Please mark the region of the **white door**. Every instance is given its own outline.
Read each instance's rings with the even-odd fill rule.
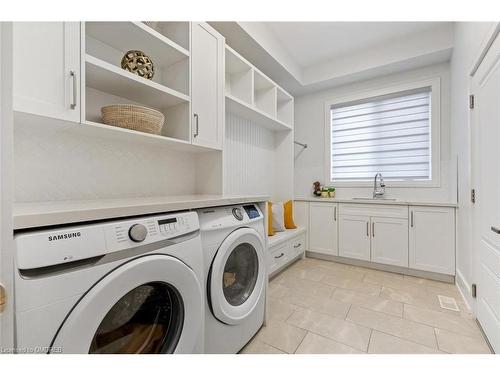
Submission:
[[[216,149],[222,149],[224,120],[224,38],[206,23],[192,22],[191,69],[192,88],[191,92],[192,108],[192,143],[199,145]]]
[[[339,250],[338,255],[343,257],[356,259],[370,261],[370,217],[366,216],[348,215],[341,215],[339,223]]]
[[[140,353],[194,353],[199,350],[204,316],[202,291],[200,282],[193,271],[181,261],[171,256],[155,254],[141,257],[128,262],[109,273],[88,291],[76,305],[62,324],[51,344],[51,353],[89,353],[93,354]]]
[[[13,35],[14,43],[13,48],[14,110],[69,121],[80,122],[80,100],[79,96],[80,84],[80,23],[76,22],[14,22]]]
[[[472,92],[475,96],[475,107],[471,113],[471,126],[474,138],[473,146],[474,150],[473,171],[474,186],[477,192],[474,210],[474,224],[475,228],[473,248],[476,256],[475,278],[477,285],[477,295],[476,310],[477,318],[495,351],[500,353],[500,162],[500,37],[497,36],[481,64],[472,78],[471,85]]]
[[[404,219],[375,217],[371,217],[371,261],[378,263],[397,266],[408,267],[408,220]]]
[[[228,235],[219,248],[212,264],[209,285],[209,295],[212,312],[217,319],[229,325],[237,325],[244,321],[255,309],[265,292],[265,284],[267,279],[266,262],[264,252],[265,246],[262,238],[256,231],[250,228],[240,228]]]
[[[455,213],[453,208],[441,207],[410,206],[409,251],[409,267],[415,269],[445,274],[451,275],[455,275]]]
[[[309,205],[309,251],[331,255],[338,255],[338,204],[328,203],[319,203],[311,202]]]

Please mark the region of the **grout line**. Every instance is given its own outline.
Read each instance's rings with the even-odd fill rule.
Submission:
[[[371,329],[370,333],[370,337],[369,338],[367,347],[365,352],[368,354],[369,353],[369,349],[371,342],[372,337],[374,330],[375,329]]]
[[[304,341],[306,337],[310,332],[309,330],[305,330],[306,332],[306,333],[303,337],[300,342],[297,346],[293,352],[294,353],[289,353],[292,354],[296,354],[296,352],[301,345],[303,341]]]
[[[351,303],[347,312],[344,318],[345,321],[348,321],[347,318],[350,312],[353,305],[352,303]]]
[[[363,350],[355,347],[349,344],[345,343],[333,338],[323,335],[323,334],[307,330],[306,330],[307,332],[312,334],[334,342],[341,345],[346,346],[355,350],[363,352]]]
[[[433,330],[436,343],[436,346],[438,350],[440,350],[439,343],[437,337],[436,328],[433,329]]]

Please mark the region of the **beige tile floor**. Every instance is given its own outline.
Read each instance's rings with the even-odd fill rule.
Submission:
[[[267,326],[260,330],[249,344],[243,349],[242,353],[280,354],[291,353],[309,354],[348,353],[420,354],[439,353],[491,353],[489,348],[475,320],[468,310],[456,287],[451,284],[348,265],[307,258],[297,262],[270,282]],[[449,296],[456,299],[460,312],[441,309],[437,295]]]

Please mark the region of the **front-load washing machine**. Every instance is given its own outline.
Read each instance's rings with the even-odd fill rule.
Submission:
[[[267,277],[265,255],[265,232],[263,214],[256,204],[203,209],[198,211],[200,223],[202,244],[204,254],[206,299],[205,314],[205,353],[238,353],[258,331],[264,322]]]
[[[40,230],[16,234],[15,319],[15,337],[16,351],[20,353],[201,353],[203,349],[204,300],[203,293],[203,262],[198,219],[196,212],[178,213]]]

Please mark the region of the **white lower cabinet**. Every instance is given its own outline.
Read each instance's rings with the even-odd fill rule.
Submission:
[[[451,275],[455,275],[455,212],[454,208],[444,207],[410,206],[409,255],[409,264],[410,268],[427,271]]]
[[[337,223],[338,217],[338,203],[310,203],[309,210],[309,246],[308,250],[313,252],[331,255],[338,255],[338,227]]]
[[[411,206],[399,204],[375,204],[320,202],[313,201],[309,202],[296,202],[296,207],[300,207],[302,224],[309,225],[307,250],[311,252],[365,261],[374,263],[448,275],[455,275],[455,208],[435,206]],[[304,218],[307,205],[309,215],[307,219]]]
[[[377,263],[404,267],[408,267],[408,220],[396,218],[372,217],[371,220],[371,261]]]
[[[305,251],[306,229],[300,227],[297,229],[287,230],[284,232],[279,232],[268,239],[268,275],[272,276],[277,273],[287,265],[287,264],[303,255]]]
[[[339,250],[338,255],[343,257],[369,261],[370,259],[370,216],[345,215],[340,215],[339,232]]]

